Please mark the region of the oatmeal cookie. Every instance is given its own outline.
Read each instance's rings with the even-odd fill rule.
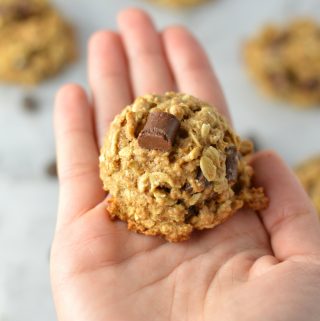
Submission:
[[[306,161],[296,168],[296,174],[312,200],[320,216],[320,155]]]
[[[161,235],[171,242],[180,241],[188,239],[192,231],[212,228],[226,220],[239,209],[246,205],[258,211],[266,206],[267,200],[261,188],[255,188],[250,184],[254,169],[246,162],[253,146],[247,141],[241,141],[227,122],[213,107],[189,95],[171,92],[164,95],[147,95],[137,98],[132,105],[126,107],[113,121],[102,148],[100,158],[100,175],[105,189],[111,196],[107,203],[107,208],[110,216],[128,222],[128,229],[148,235]]]
[[[15,21],[22,20],[31,16],[37,15],[42,11],[47,9],[48,5],[47,1],[43,0],[0,0],[0,27],[2,27]]]
[[[73,32],[71,28],[47,2],[43,0],[0,0],[0,80],[7,82],[25,84],[35,84],[48,77],[55,74],[59,71],[69,62],[75,58],[75,44]]]
[[[250,73],[264,91],[270,95],[303,106],[320,105],[320,25],[313,21],[308,19],[300,19],[292,22],[286,26],[282,27],[273,25],[266,26],[258,36],[248,42],[245,46],[245,59]]]

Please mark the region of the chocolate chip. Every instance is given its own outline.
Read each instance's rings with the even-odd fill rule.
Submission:
[[[57,177],[57,165],[55,160],[53,161],[52,161],[48,164],[46,168],[46,172],[47,176],[54,178]]]
[[[188,213],[185,218],[185,221],[188,222],[189,222],[191,218],[198,215],[199,214],[199,210],[194,204],[192,207],[191,205],[188,209]]]
[[[205,188],[210,186],[210,182],[207,180],[202,172],[200,166],[197,171],[196,177],[196,181],[197,179],[201,185]]]
[[[39,103],[36,97],[30,94],[26,94],[22,99],[22,105],[25,110],[29,112],[35,112],[39,110]]]
[[[238,154],[237,150],[235,146],[230,146],[225,149],[226,157],[226,177],[229,182],[235,182],[237,178],[238,174]]]
[[[285,33],[282,33],[277,36],[272,40],[271,44],[270,44],[272,49],[277,49],[289,40],[290,36],[291,35],[287,32],[283,32]]]
[[[33,15],[34,15],[35,11],[35,7],[31,6],[29,2],[25,0],[21,0],[11,5],[4,5],[0,6],[0,16],[11,16],[16,19],[19,20],[23,20],[28,18]]]
[[[166,186],[159,186],[156,188],[159,192],[160,191],[164,193],[170,194],[171,190],[172,189]]]
[[[14,12],[17,19],[22,20],[26,19],[33,15],[33,13],[34,13],[32,9],[28,4],[29,3],[24,2],[20,2],[19,5],[18,3],[14,9]]]
[[[180,122],[174,115],[164,112],[151,112],[148,117],[147,121],[143,129],[140,133],[138,137],[138,142],[139,146],[143,148],[164,151],[170,151],[174,143],[174,140],[176,136],[180,126]]]
[[[240,183],[242,182],[237,181],[232,187],[233,192],[234,190],[235,195],[239,195],[243,188],[242,184]]]
[[[193,189],[189,182],[186,182],[182,187],[183,190],[189,193],[193,191]]]
[[[178,136],[183,139],[187,138],[188,136],[188,131],[182,128],[180,128],[178,132]]]

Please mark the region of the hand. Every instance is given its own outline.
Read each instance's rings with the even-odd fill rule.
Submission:
[[[221,113],[228,117],[227,107],[221,90],[204,52],[190,33],[181,27],[170,27],[161,33],[157,33],[149,17],[139,10],[131,9],[121,13],[119,17],[120,34],[108,31],[97,32],[89,42],[89,77],[93,95],[93,109],[84,91],[76,85],[66,85],[57,95],[55,111],[55,126],[60,186],[60,198],[56,233],[52,247],[51,266],[52,284],[57,313],[59,321],[147,321],[151,320],[164,321],[210,321],[319,320],[320,310],[320,228],[314,208],[293,175],[274,152],[265,152],[255,156],[253,162],[256,173],[256,184],[264,187],[271,201],[269,208],[258,215],[252,211],[242,210],[226,222],[214,229],[194,234],[191,240],[177,244],[170,244],[158,238],[139,235],[128,231],[125,222],[110,222],[105,207],[105,197],[99,177],[98,160],[98,150],[107,127],[114,116],[140,94],[178,90],[192,94],[218,107]]]

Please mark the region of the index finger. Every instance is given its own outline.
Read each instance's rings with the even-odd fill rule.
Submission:
[[[228,110],[226,101],[220,85],[206,54],[201,46],[191,33],[182,27],[170,27],[162,33],[164,46],[169,63],[180,91],[196,96],[196,97],[213,105],[231,122],[231,118]]]

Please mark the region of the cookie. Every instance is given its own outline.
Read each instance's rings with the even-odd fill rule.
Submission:
[[[314,204],[320,216],[320,156],[318,156],[313,158],[306,161],[296,168],[296,173],[298,177]]]
[[[149,0],[157,4],[170,7],[180,7],[180,8],[184,7],[188,7],[196,5],[203,3],[208,0]]]
[[[5,82],[23,84],[35,84],[46,78],[59,72],[64,66],[75,58],[75,44],[74,35],[72,29],[46,1],[42,0],[0,0],[0,80]]]
[[[308,19],[300,19],[292,22],[285,26],[279,26],[271,25],[267,26],[261,31],[259,35],[246,43],[244,52],[245,56],[245,60],[249,71],[253,78],[260,86],[264,92],[274,97],[302,106],[320,105],[320,25],[313,21]]]
[[[21,21],[30,17],[38,14],[42,11],[46,9],[48,5],[47,1],[43,0],[0,0],[0,28],[4,27],[5,25],[15,21]]]
[[[106,136],[100,157],[100,174],[105,190],[111,195],[107,202],[107,209],[111,217],[126,221],[130,230],[149,235],[160,235],[169,241],[175,242],[188,239],[193,231],[212,228],[224,221],[245,205],[259,211],[268,204],[262,188],[253,188],[250,181],[254,171],[247,161],[253,145],[246,141],[241,141],[227,122],[212,106],[189,95],[171,92],[164,95],[147,95],[137,98],[132,105],[127,106],[120,115],[116,116]]]

